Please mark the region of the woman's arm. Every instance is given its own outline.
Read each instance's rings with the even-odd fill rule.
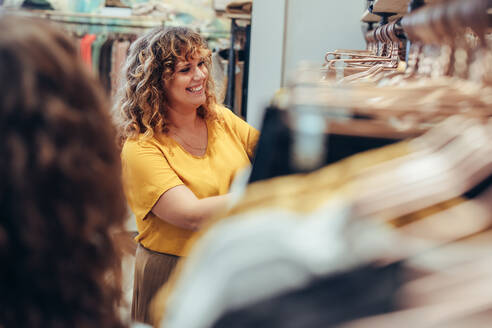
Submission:
[[[185,229],[196,230],[201,226],[204,221],[219,211],[225,209],[230,198],[229,194],[198,199],[190,189],[184,185],[179,185],[168,190],[162,194],[154,206],[151,211],[159,218],[167,222]]]

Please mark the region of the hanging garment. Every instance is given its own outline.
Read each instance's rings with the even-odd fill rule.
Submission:
[[[217,220],[187,245],[191,257],[182,264],[169,285],[157,297],[157,303],[170,315],[169,320],[181,320],[174,307],[185,307],[193,298],[196,302],[193,306],[208,313],[201,322],[212,322],[221,313],[248,306],[294,287],[300,281],[304,284],[302,263],[309,262],[312,256],[320,256],[316,262],[318,274],[341,270],[338,266],[343,262],[326,261],[327,257],[334,256],[333,250],[339,250],[346,255],[346,259],[357,261],[360,257],[351,255],[349,250],[344,251],[338,242],[356,243],[367,238],[385,240],[372,230],[356,228],[359,223],[382,222],[375,218],[361,220],[354,216],[347,227],[358,231],[354,241],[337,218],[340,213],[345,213],[342,217],[351,218],[350,209],[351,197],[358,192],[356,181],[360,173],[369,168],[395,161],[404,163],[406,158],[414,158],[412,151],[417,151],[416,144],[407,141],[355,155],[307,175],[294,175],[257,182],[249,185],[243,198],[226,216],[227,220]],[[403,227],[411,223],[427,219],[438,213],[459,207],[465,200],[459,197],[445,201],[388,222],[386,226]],[[220,252],[227,265],[212,264],[205,255],[207,251]],[[233,284],[236,278],[244,285],[221,287],[213,286],[216,293],[206,290],[215,282],[219,284],[226,282]],[[284,261],[297,267],[289,274],[288,265],[283,265]],[[246,245],[241,247],[226,243],[234,241]],[[288,220],[296,221],[299,225],[292,228]],[[340,202],[350,207],[328,205]],[[195,291],[202,295],[211,295],[210,298],[198,297]],[[309,233],[302,229],[307,227],[314,229]],[[200,283],[200,277],[207,279],[207,283]],[[238,296],[217,295],[223,292]],[[227,310],[216,304],[227,304]],[[317,244],[334,242],[332,246]],[[286,243],[294,248],[282,248]],[[275,263],[270,269],[265,263]],[[200,270],[210,270],[214,273],[205,273]],[[166,314],[163,322],[169,324]],[[309,225],[308,221],[320,223]],[[257,225],[248,227],[253,221]],[[191,280],[198,286],[190,285]],[[158,310],[156,316],[163,315]],[[322,226],[332,224],[330,228]],[[270,262],[264,258],[276,260]],[[318,240],[316,233],[321,233]],[[386,252],[395,247],[389,247]]]
[[[105,42],[102,44],[100,52],[99,69],[99,76],[105,90],[106,90],[107,94],[111,94],[111,66],[113,54],[112,55],[114,39],[109,35]]]
[[[363,137],[347,135],[324,133],[323,140],[324,147],[321,161],[319,165],[314,166],[307,170],[297,167],[293,159],[295,155],[293,145],[294,136],[292,131],[287,122],[289,120],[287,111],[272,107],[268,107],[265,113],[262,126],[261,135],[256,149],[256,153],[249,182],[253,182],[274,177],[298,173],[304,173],[316,170],[324,166],[338,161],[361,152],[386,146],[398,142],[399,139],[371,137]],[[322,116],[318,119],[325,119]]]
[[[386,230],[366,226],[366,222],[350,222],[350,210],[342,203],[334,202],[309,214],[299,214],[273,208],[231,217],[211,227],[198,242],[175,276],[175,285],[166,303],[166,287],[156,297],[157,321],[162,315],[162,306],[165,306],[166,315],[161,323],[161,327],[209,327],[224,314],[231,310],[247,307],[275,296],[290,292],[305,286],[320,277],[327,277],[340,272],[344,272],[371,262],[378,255],[388,249]],[[368,228],[373,232],[370,238],[362,238],[358,237],[360,230]],[[363,279],[360,284],[365,284]]]
[[[110,75],[111,79],[111,95],[114,96],[119,86],[119,80],[122,73],[123,66],[126,59],[126,55],[129,47],[130,46],[130,42],[126,40],[119,40],[114,42],[113,43],[112,55],[111,66],[111,71]]]
[[[98,34],[94,42],[92,44],[92,70],[95,75],[99,77],[100,75],[100,70],[99,70],[101,58],[101,51],[103,44],[107,41],[107,37],[108,38],[106,34]]]
[[[80,43],[80,50],[82,59],[88,66],[91,71],[92,71],[92,44],[96,39],[96,35],[94,34],[86,34],[82,39]]]
[[[212,60],[212,69],[211,74],[213,78],[215,86],[215,91],[218,103],[223,103],[225,98],[226,88],[227,81],[226,80],[227,76],[226,75],[225,69],[220,56],[218,52],[213,52],[211,60]]]
[[[347,321],[370,316],[387,313],[396,309],[397,298],[396,294],[402,283],[404,269],[399,262],[380,267],[369,265],[344,272],[315,278],[306,285],[293,290],[241,308],[231,310],[225,313],[213,324],[213,328],[246,328],[250,327],[261,328],[308,328],[331,327]]]

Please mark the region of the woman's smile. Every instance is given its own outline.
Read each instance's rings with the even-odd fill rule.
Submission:
[[[198,94],[203,93],[201,92],[205,90],[204,89],[203,85],[198,85],[200,86],[186,88],[186,90],[194,94]]]

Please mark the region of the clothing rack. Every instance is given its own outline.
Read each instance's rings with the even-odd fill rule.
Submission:
[[[396,77],[399,70],[401,77],[428,77],[431,75],[424,69],[413,72],[415,68],[419,69],[418,62],[416,67],[415,63],[404,65],[398,65],[408,62],[408,55],[410,51],[404,51],[407,47],[407,40],[417,45],[413,51],[414,53],[421,44],[420,40],[416,39],[411,32],[411,28],[415,25],[415,28],[420,28],[419,35],[430,35],[435,33],[425,33],[424,29],[433,29],[435,24],[431,19],[435,19],[438,16],[426,14],[427,7],[430,10],[440,6],[426,2],[426,6],[420,10],[413,10],[419,6],[422,6],[423,2],[415,0],[411,1],[393,1],[385,2],[394,6],[395,2],[400,2],[400,7],[396,8],[388,6],[383,7],[383,0],[379,0],[375,2],[369,1],[367,7],[372,7],[369,12],[381,14],[378,10],[385,11],[389,11],[384,16],[388,17],[393,22],[379,25],[365,34],[369,46],[372,41],[372,46],[365,51],[349,50],[343,50],[326,53],[335,58],[331,60],[325,59],[332,64],[338,61],[343,65],[339,67],[325,65],[324,70],[325,78],[328,77],[328,72],[338,75],[339,69],[342,73],[342,79],[345,71],[347,77],[353,74],[350,67],[344,66],[348,63],[353,64],[355,63],[360,66],[352,70],[360,69],[363,76],[372,66],[379,66],[380,70],[393,70]],[[398,109],[404,107],[409,111],[413,110],[404,106],[404,97],[412,98],[411,94],[406,95],[392,96],[391,105],[381,108],[376,107],[372,110],[367,110],[372,104],[364,102],[368,100],[362,97],[359,103],[351,93],[350,88],[344,90],[343,85],[341,87],[333,87],[333,89],[326,88],[324,92],[318,95],[314,94],[310,94],[302,98],[306,103],[295,104],[292,99],[300,99],[301,93],[296,94],[290,93],[290,107],[298,105],[302,107],[311,106],[318,97],[322,98],[326,96],[328,100],[324,104],[331,104],[330,107],[345,108],[350,102],[355,110],[365,109],[352,114],[358,118],[367,117],[369,120],[378,116],[384,112],[381,117],[384,121],[384,115],[398,115]],[[448,20],[455,25],[464,24],[474,30],[481,30],[477,25],[480,21],[482,25],[488,21],[490,26],[490,10],[480,8],[472,13],[471,9],[461,10],[457,7],[456,13],[462,12],[466,15],[475,17],[474,19],[455,16]],[[290,120],[278,117],[286,115],[281,111],[289,106],[277,106],[281,109],[279,113],[267,113],[268,125],[275,128],[286,136],[289,133],[284,123]],[[285,145],[291,144],[287,137],[281,137],[276,141],[274,136],[268,140],[261,140],[259,145],[261,152],[260,156],[272,157],[279,156],[272,154],[274,149],[280,148],[273,145],[280,140]],[[439,46],[445,39],[449,39],[455,37],[454,31],[450,30],[441,33],[449,33],[449,37],[434,37],[435,42],[434,46]],[[364,138],[363,131],[355,128],[349,130],[361,139]],[[374,104],[377,104],[378,100],[374,95],[379,91],[375,87],[373,96],[369,90],[365,95],[369,97],[374,97]],[[423,132],[418,126],[415,130],[409,130],[408,135],[417,135]],[[371,136],[380,137],[383,130],[370,132]],[[280,163],[273,160],[271,167],[277,168],[282,167]],[[479,2],[470,0],[460,2],[465,7],[471,3]],[[316,104],[315,107],[323,107],[323,100]],[[289,155],[283,156],[283,164],[288,160]],[[268,174],[261,171],[261,178],[265,178]],[[399,135],[406,138],[400,131],[394,135]],[[282,170],[280,174],[285,174],[288,170]],[[459,1],[453,1],[453,5],[459,4]],[[444,76],[454,76],[449,73],[445,73]],[[304,89],[308,89],[309,82],[307,82]],[[324,164],[334,162],[326,160]],[[253,166],[253,176],[255,173],[255,166]],[[343,130],[348,132],[348,128],[344,127]],[[384,20],[380,18],[378,21],[380,23]],[[326,133],[330,133],[335,130],[332,129]],[[334,148],[331,146],[329,148],[332,152]],[[335,95],[339,91],[341,96]],[[488,16],[483,17],[486,11]],[[267,161],[258,160],[258,163]],[[425,42],[431,46],[430,41]],[[318,67],[312,69],[319,71]],[[428,59],[424,65],[428,65]],[[342,157],[336,157],[337,161]],[[409,13],[405,12],[408,10],[412,11]],[[343,150],[347,148],[344,144]],[[255,176],[254,179],[261,179]],[[399,14],[403,18],[398,18]],[[432,72],[433,76],[437,72]],[[300,82],[301,87],[304,82]],[[352,99],[347,101],[347,97]],[[285,127],[280,127],[283,123]],[[328,138],[328,142],[333,139]],[[282,103],[280,100],[275,102]],[[271,108],[268,111],[273,112]],[[313,88],[313,92],[317,92]],[[346,156],[345,152],[342,156]]]
[[[354,73],[359,68],[359,79],[330,80],[319,66],[305,68],[287,88],[280,90],[265,115],[249,185],[240,202],[229,213],[222,226],[216,221],[197,240],[175,280],[166,288],[168,319],[161,324],[169,328],[191,326],[188,322],[198,322],[195,327],[230,327],[235,326],[284,327],[293,322],[302,327],[338,326],[348,328],[389,327],[488,327],[491,319],[490,266],[492,203],[491,124],[481,124],[492,116],[490,97],[492,44],[484,36],[484,22],[490,21],[490,6],[484,10],[485,0],[447,0],[440,9],[430,5],[415,11],[416,1],[376,0],[367,12],[376,16],[375,23],[385,22],[377,13],[385,13],[389,21],[369,31],[378,43],[387,43],[384,47],[362,50],[334,50],[330,54],[342,64],[353,64]],[[373,250],[378,247],[352,247],[361,241],[387,242],[378,253],[375,267],[380,268],[392,263],[400,268],[386,276],[381,272],[363,275],[358,285],[353,281],[341,280],[335,267],[344,260],[358,262],[344,277],[352,277],[363,264],[358,256],[345,249],[316,243],[316,234],[323,230],[320,222],[333,223],[338,218],[337,205],[344,209],[348,219],[346,227],[338,231],[327,225],[319,238],[322,242],[341,240],[351,245],[350,249]],[[386,67],[394,58],[395,49],[404,51],[406,38],[412,42],[412,51],[420,50],[415,66]],[[453,6],[450,28],[436,31],[435,19],[445,6]],[[371,299],[371,287],[392,286],[385,295],[381,313],[366,313],[364,309],[375,309],[381,298]],[[488,74],[488,80],[472,79],[456,72],[459,62],[470,72]],[[312,255],[328,256],[341,249],[341,260],[323,261],[306,260]],[[213,295],[198,306],[189,301],[199,299],[203,291],[194,286],[207,286]],[[309,290],[308,278],[300,278],[300,268],[316,268]],[[454,71],[437,70],[436,57],[448,60]],[[267,261],[266,245],[290,245],[280,249]],[[357,226],[372,223],[394,237],[387,238],[375,229]],[[337,279],[324,290],[318,279]],[[489,42],[485,44],[467,42],[470,35]],[[364,291],[363,296],[347,293],[351,288]],[[313,234],[307,234],[302,223],[313,228]],[[420,70],[419,66],[432,65],[432,70]],[[228,245],[216,236],[228,236]],[[302,281],[302,287],[292,287],[294,281]],[[368,300],[373,306],[360,305],[361,300]],[[482,70],[472,69],[474,64],[483,64]],[[219,277],[211,287],[209,277]],[[282,221],[273,229],[276,216]],[[344,313],[340,322],[335,322],[337,315]],[[290,217],[295,224],[288,231]],[[245,283],[244,277],[257,277]],[[398,2],[399,8],[389,8]],[[285,287],[280,285],[285,275]],[[252,226],[248,233],[248,219]],[[234,268],[231,259],[237,260]],[[344,312],[354,309],[354,314]]]
[[[67,29],[85,32],[86,33],[96,34],[108,32],[129,33],[138,34],[157,26],[164,26],[165,21],[154,16],[114,16],[98,14],[78,13],[68,13],[49,10],[19,10],[14,13],[21,16],[40,18],[48,20],[61,25]]]
[[[250,43],[251,33],[251,15],[241,14],[226,14],[225,17],[231,19],[230,45],[228,53],[227,84],[226,94],[224,103],[226,107],[232,110],[235,103],[235,92],[236,84],[235,86],[236,64],[236,51],[235,46],[238,33],[245,33],[246,36],[244,46],[244,61],[242,85],[241,100],[241,105],[240,112],[243,117],[247,118],[247,109],[249,62]],[[245,22],[245,26],[241,26],[237,23],[240,21]]]
[[[81,52],[82,58],[88,65],[94,74],[99,77],[105,89],[109,94],[114,95],[118,86],[118,79],[126,56],[126,52],[131,42],[144,32],[155,27],[164,26],[165,22],[162,18],[155,16],[120,16],[112,14],[80,13],[72,13],[49,10],[14,10],[10,13],[21,16],[36,18],[46,20],[73,35],[79,43],[79,48]]]

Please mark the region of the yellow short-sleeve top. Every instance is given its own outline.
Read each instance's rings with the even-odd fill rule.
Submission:
[[[199,198],[226,194],[237,171],[249,165],[260,133],[224,106],[214,106],[218,119],[207,119],[208,141],[206,153],[202,156],[196,156],[189,153],[184,149],[172,138],[164,134],[145,139],[141,136],[134,140],[129,138],[124,144],[121,155],[123,170],[123,179],[126,197],[130,207],[135,215],[138,232],[137,241],[147,248],[158,252],[182,256],[185,243],[189,240],[194,232],[173,225],[154,215],[151,210],[161,195],[170,188],[184,184]]]

